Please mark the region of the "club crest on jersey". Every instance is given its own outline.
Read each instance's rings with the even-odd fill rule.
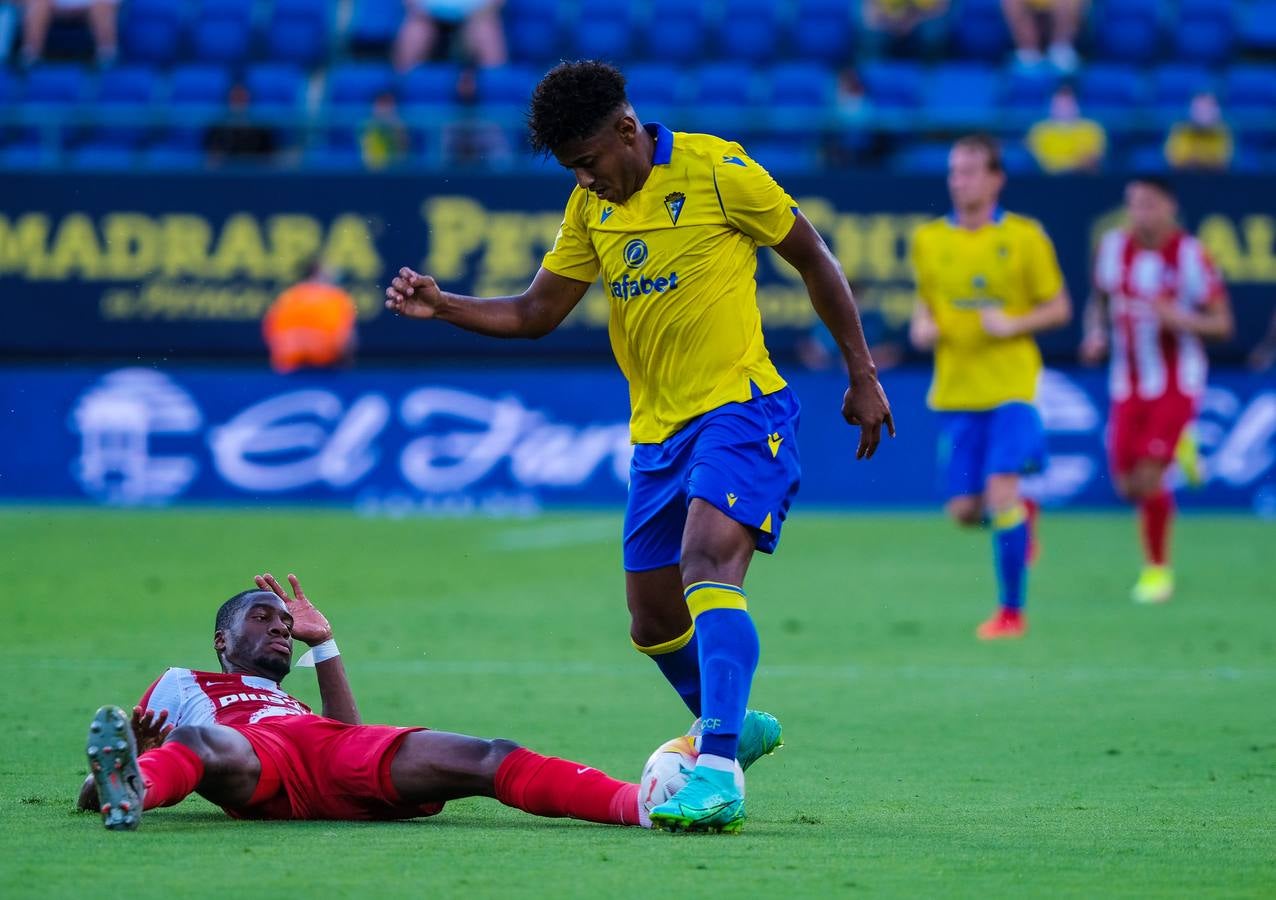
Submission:
[[[632,268],[640,267],[648,259],[648,248],[644,241],[640,239],[633,239],[626,244],[624,248],[623,254],[626,265]]]
[[[668,194],[664,199],[664,204],[673,224],[676,225],[686,200],[685,193],[676,191]]]

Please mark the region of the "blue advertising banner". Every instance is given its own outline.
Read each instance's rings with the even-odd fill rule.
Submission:
[[[287,377],[242,370],[170,368],[71,369],[13,368],[0,370],[0,425],[9,439],[0,443],[0,500],[59,500],[121,505],[162,505],[187,502],[242,504],[315,502],[351,506],[371,514],[525,514],[556,505],[621,505],[625,498],[629,457],[626,386],[611,367],[547,367],[446,370],[379,370]],[[935,468],[938,421],[923,405],[928,378],[919,370],[896,370],[883,376],[897,414],[900,435],[868,462],[853,461],[856,433],[840,421],[843,380],[834,374],[802,373],[790,380],[804,405],[800,437],[803,475],[799,506],[932,507],[943,501]],[[1276,386],[1245,375],[1214,375],[1195,428],[1205,463],[1205,485],[1181,495],[1187,505],[1241,508],[1276,517]],[[1048,468],[1029,485],[1042,501],[1056,505],[1104,505],[1116,502],[1106,475],[1104,440],[1105,382],[1100,373],[1048,371],[1042,380],[1040,405],[1051,445]]]
[[[98,176],[58,173],[10,178],[0,196],[0,353],[50,357],[90,354],[100,357],[264,356],[260,321],[269,304],[317,258],[349,290],[360,310],[360,353],[365,357],[567,354],[600,357],[607,353],[608,297],[596,286],[559,330],[539,344],[490,341],[447,328],[397,322],[382,309],[383,288],[404,265],[435,275],[447,289],[487,296],[514,294],[526,288],[555,236],[572,183],[569,176],[441,176],[276,174],[149,174]],[[833,249],[858,293],[871,341],[885,353],[898,354],[914,295],[908,256],[909,235],[919,223],[948,211],[943,178],[836,174],[787,178],[783,182]],[[1183,177],[1179,186],[1184,223],[1203,240],[1229,285],[1238,317],[1237,339],[1214,352],[1219,359],[1239,360],[1265,331],[1276,299],[1276,178],[1253,176]],[[1110,177],[1012,179],[1005,197],[1007,207],[1041,219],[1055,243],[1074,299],[1088,295],[1091,250],[1101,231],[1117,222],[1124,182]],[[758,277],[759,300],[772,351],[788,356],[817,323],[798,274],[769,251],[761,252]],[[1078,321],[1071,329],[1042,336],[1047,355],[1065,364],[1075,359]]]

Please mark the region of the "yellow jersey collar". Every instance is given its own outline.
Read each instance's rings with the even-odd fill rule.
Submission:
[[[993,209],[990,221],[991,224],[996,225],[1001,223],[1005,216],[1005,211],[1000,205],[996,205]],[[950,225],[954,227],[960,227],[956,210],[954,209],[948,214],[947,219]]]

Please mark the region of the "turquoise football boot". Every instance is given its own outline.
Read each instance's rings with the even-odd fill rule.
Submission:
[[[783,745],[782,726],[772,714],[756,710],[747,710],[742,726],[737,753],[737,759],[742,769],[746,770],[761,757],[772,754]],[[687,734],[698,737],[702,732],[701,719],[696,719]]]
[[[697,766],[682,789],[666,801],[652,808],[649,815],[654,829],[682,832],[738,833],[742,828],[746,817],[744,797],[736,784],[734,773]]]
[[[121,707],[105,706],[98,711],[90,725],[86,746],[86,750],[90,771],[96,784],[97,795],[104,826],[110,830],[135,830],[140,826],[145,788],[137,763],[137,748],[129,719]]]

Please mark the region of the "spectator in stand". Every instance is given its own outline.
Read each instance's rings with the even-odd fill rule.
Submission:
[[[251,97],[247,88],[241,83],[235,83],[228,93],[228,116],[224,121],[209,127],[204,136],[203,144],[210,165],[215,166],[231,161],[258,160],[274,156],[278,148],[278,136],[274,129],[253,121],[249,109]]]
[[[461,72],[456,87],[456,97],[461,106],[457,114],[444,124],[441,131],[443,154],[448,165],[461,167],[478,166],[495,169],[508,167],[515,159],[509,135],[499,124],[483,118],[477,112],[477,80],[475,70],[468,68]]]
[[[1106,153],[1106,133],[1098,122],[1082,117],[1075,93],[1070,85],[1062,85],[1056,91],[1051,100],[1049,117],[1033,125],[1026,136],[1026,144],[1042,170],[1050,174],[1098,170]]]
[[[448,44],[457,34],[461,38],[467,58],[480,67],[500,66],[507,61],[507,48],[500,12],[503,0],[405,0],[406,12],[393,49],[393,63],[400,73],[432,58],[441,37]]]
[[[95,44],[97,62],[102,66],[110,66],[118,56],[117,24],[118,12],[118,0],[25,0],[21,61],[24,66],[31,66],[42,58],[49,30],[54,18],[73,18],[86,20]]]
[[[309,266],[306,279],[284,291],[271,306],[263,321],[263,334],[269,350],[272,369],[284,375],[305,368],[335,368],[352,363],[356,342],[357,306],[349,294],[333,283],[333,277],[318,260]]]
[[[946,35],[946,26],[942,18],[948,9],[949,0],[864,0],[861,6],[862,28],[861,37],[862,49],[868,55],[935,56],[942,50]]]
[[[1081,23],[1085,0],[1002,0],[1003,9],[1016,46],[1016,59],[1023,67],[1037,67],[1046,59],[1060,72],[1071,73],[1077,68],[1078,60],[1074,45]],[[1046,48],[1044,58],[1042,52],[1043,44]]]
[[[1212,92],[1205,91],[1195,95],[1190,103],[1188,120],[1174,125],[1171,129],[1165,145],[1165,156],[1172,168],[1217,171],[1227,170],[1231,162],[1234,148],[1230,130],[1224,122],[1218,100]]]
[[[372,116],[364,126],[360,140],[363,161],[367,169],[379,170],[399,163],[407,156],[410,142],[407,129],[399,115],[395,95],[387,90],[375,98],[372,110]]]

